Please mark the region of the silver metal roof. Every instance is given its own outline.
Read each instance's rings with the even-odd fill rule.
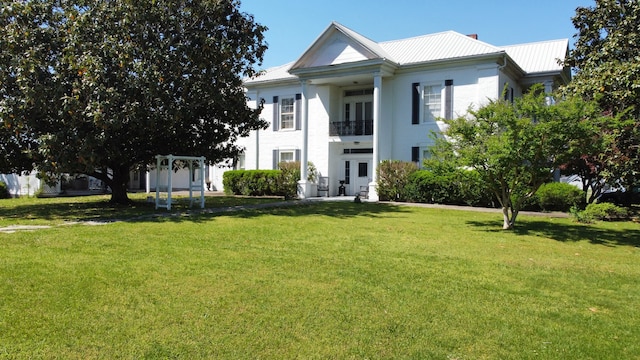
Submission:
[[[561,72],[564,67],[557,62],[564,59],[568,50],[568,39],[555,40],[498,47],[453,31],[447,31],[410,38],[378,43],[334,21],[297,61],[280,66],[268,69],[261,76],[246,81],[247,84],[292,79],[297,78],[288,72],[293,67],[302,65],[301,58],[308,56],[316,44],[325,40],[334,31],[339,31],[358,43],[379,58],[388,60],[400,66],[433,62],[454,59],[472,58],[479,56],[505,53],[523,70],[528,74],[551,72]]]
[[[558,62],[564,60],[568,50],[568,39],[545,41],[507,46],[503,47],[507,53],[527,74],[560,71],[565,67]]]

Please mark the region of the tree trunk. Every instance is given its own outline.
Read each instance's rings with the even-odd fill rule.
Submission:
[[[518,213],[518,211],[515,211],[511,208],[502,206],[503,218],[503,230],[510,230],[514,227]]]
[[[127,194],[127,186],[129,178],[129,168],[120,168],[118,169],[113,169],[113,176],[109,185],[111,189],[112,193],[110,202],[116,204],[128,205],[132,203]]]
[[[512,223],[509,214],[509,208],[504,206],[502,207],[503,219],[503,230],[508,230],[512,228]]]

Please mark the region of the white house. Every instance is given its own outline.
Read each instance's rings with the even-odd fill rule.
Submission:
[[[340,181],[344,181],[348,196],[368,187],[370,199],[377,200],[376,185],[376,169],[380,161],[387,159],[421,162],[430,143],[429,132],[441,130],[443,124],[436,118],[449,118],[465,114],[470,107],[477,107],[501,96],[506,86],[506,97],[513,100],[535,83],[543,83],[547,92],[570,80],[570,69],[559,64],[568,51],[568,40],[564,39],[499,47],[478,40],[476,35],[465,35],[451,31],[392,41],[378,43],[334,21],[295,62],[266,70],[262,75],[245,82],[250,106],[265,102],[261,117],[270,123],[269,129],[252,132],[249,137],[240,139],[240,144],[246,149],[239,159],[237,169],[274,169],[279,161],[300,160],[302,164],[312,161],[322,177],[329,177],[330,195],[338,195]],[[222,169],[210,169],[211,180],[218,190],[222,188]],[[300,181],[300,197],[316,196],[307,181]],[[306,167],[302,166],[302,179],[306,179]]]

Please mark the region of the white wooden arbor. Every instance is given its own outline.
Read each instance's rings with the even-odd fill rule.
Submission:
[[[205,185],[204,173],[205,167],[205,157],[181,156],[170,155],[156,155],[156,186],[155,209],[163,207],[170,211],[172,202],[172,183],[173,165],[174,161],[183,161],[187,163],[189,171],[189,183],[188,187],[189,193],[190,207],[194,202],[193,191],[200,191],[200,207],[204,209],[205,201],[205,195],[204,197]],[[192,176],[196,162],[199,173],[198,181],[194,182]],[[167,176],[166,183],[161,183],[161,176],[162,170],[167,170]],[[161,193],[166,193],[166,198],[161,198]]]

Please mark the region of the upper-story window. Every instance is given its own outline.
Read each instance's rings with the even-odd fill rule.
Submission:
[[[443,82],[431,83],[411,83],[411,90],[412,97],[411,106],[411,123],[415,125],[422,123],[432,123],[436,122],[438,118],[453,119],[453,80],[450,79]]]
[[[295,97],[282,97],[280,105],[280,129],[283,130],[290,129],[294,129],[295,123],[295,113],[294,109],[295,105]]]
[[[423,115],[422,119],[423,123],[431,122],[435,122],[438,118],[442,117],[442,86],[439,84],[434,84],[430,85],[423,86]]]
[[[294,96],[273,96],[273,131],[286,130],[300,130],[301,128],[300,114],[301,108],[301,94],[297,94]]]

